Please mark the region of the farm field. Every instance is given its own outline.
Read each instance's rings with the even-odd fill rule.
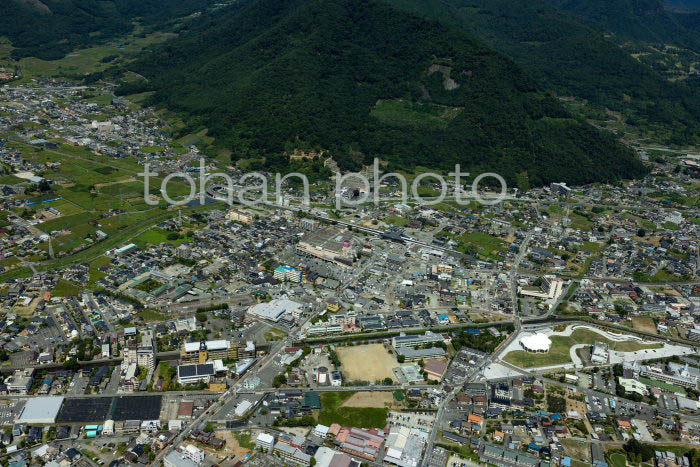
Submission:
[[[358,392],[354,394],[348,399],[344,401],[341,407],[359,407],[382,408],[395,406],[395,398],[393,393],[388,391],[382,392],[377,392],[374,391],[370,392]]]
[[[53,295],[59,297],[73,296],[75,297],[81,294],[81,288],[66,280],[60,279],[52,292]]]
[[[388,408],[364,407],[349,407],[343,406],[344,402],[350,399],[357,393],[350,391],[343,392],[330,392],[322,393],[321,398],[322,407],[318,417],[318,423],[330,426],[332,423],[337,423],[343,426],[352,426],[362,428],[385,428],[388,414]]]
[[[374,108],[371,112],[372,116],[389,125],[401,127],[406,126],[428,129],[442,129],[446,128],[450,121],[460,113],[462,109],[427,103],[414,103],[398,99],[393,100],[381,100],[377,102]]]
[[[475,245],[479,253],[485,256],[488,256],[505,248],[505,242],[499,238],[484,232],[473,232],[469,233],[463,234],[456,239],[465,244]]]
[[[341,361],[341,370],[345,378],[349,381],[368,381],[372,382],[386,378],[393,378],[393,368],[398,367],[399,363],[393,355],[388,353],[385,347],[381,344],[369,344],[365,345],[341,347],[335,349]]]
[[[175,36],[176,34],[164,32],[157,32],[140,37],[143,28],[137,27],[130,35],[123,39],[115,40],[105,44],[77,50],[59,60],[47,61],[32,57],[22,58],[19,63],[23,78],[17,82],[23,84],[29,83],[31,79],[36,78],[56,76],[64,74],[83,74],[101,71],[115,64],[116,61],[103,62],[102,59],[115,55],[133,54],[150,45],[159,43]],[[3,59],[8,57],[12,47],[4,40],[0,45],[0,66],[14,64],[14,62],[3,62]]]

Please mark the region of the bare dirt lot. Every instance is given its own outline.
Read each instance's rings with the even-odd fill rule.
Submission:
[[[636,317],[632,318],[633,329],[635,330],[652,334],[657,334],[656,325],[651,317],[643,317],[639,316],[641,317]]]
[[[395,405],[395,401],[392,392],[357,392],[344,402],[341,407],[373,408],[383,408],[387,407],[390,408]]]
[[[393,354],[389,354],[386,348],[381,344],[367,344],[367,345],[344,347],[339,347],[336,350],[341,362],[341,369],[346,379],[353,381],[368,381],[372,382],[386,378],[393,378],[393,374],[392,369],[400,365],[399,364]]]
[[[244,459],[246,454],[247,454],[253,451],[240,446],[239,441],[233,436],[233,432],[229,431],[217,431],[215,436],[226,441],[226,447],[218,453],[223,456],[231,456],[231,458],[240,460]],[[254,437],[250,436],[253,443],[254,443]]]
[[[133,177],[131,177],[126,179],[110,182],[105,183],[95,184],[95,188],[99,190],[99,188],[105,187],[113,185],[128,183],[139,181]]]

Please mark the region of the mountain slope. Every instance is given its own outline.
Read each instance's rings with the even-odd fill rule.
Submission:
[[[559,94],[584,99],[595,105],[621,112],[639,128],[667,143],[696,144],[700,141],[700,97],[697,93],[697,83],[670,82],[649,66],[634,58],[616,44],[604,38],[602,32],[582,24],[569,13],[553,7],[548,0],[391,0],[394,4],[409,11],[421,13],[456,25],[482,39],[511,57],[547,88]]]
[[[214,3],[213,0],[115,0],[3,0],[0,18],[0,36],[7,36],[15,48],[13,52],[16,57],[35,56],[48,60],[60,58],[78,46],[83,46],[100,39],[110,38],[130,31],[134,18],[141,18],[146,25],[163,23],[175,18],[193,13]]]
[[[613,137],[571,117],[556,101],[541,91],[535,81],[509,60],[456,29],[400,11],[383,2],[371,0],[260,0],[241,2],[191,24],[189,33],[167,43],[131,67],[149,79],[154,102],[188,114],[191,127],[204,126],[238,157],[266,156],[268,168],[283,168],[287,162],[284,153],[296,148],[329,149],[344,167],[356,167],[378,156],[406,167],[416,165],[448,169],[458,162],[475,173],[484,170],[497,171],[513,181],[518,173],[527,172],[531,183],[538,184],[558,180],[579,183],[640,175],[645,170],[632,151],[617,143]]]
[[[547,0],[553,5],[601,31],[616,35],[620,40],[631,39],[647,42],[658,42],[669,43],[684,46],[698,46],[698,41],[681,26],[675,20],[666,10],[660,0]]]

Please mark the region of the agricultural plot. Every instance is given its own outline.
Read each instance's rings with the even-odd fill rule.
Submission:
[[[406,126],[427,129],[445,129],[451,121],[461,112],[462,108],[451,107],[428,103],[416,103],[400,99],[393,100],[379,100],[370,114],[382,122],[393,126],[404,127]]]
[[[354,396],[354,392],[349,391],[347,392],[326,392],[321,395],[321,402],[322,408],[318,417],[318,422],[329,426],[335,422],[343,426],[352,426],[362,428],[385,428],[389,409],[387,408],[365,407],[348,407],[343,405],[345,401]]]

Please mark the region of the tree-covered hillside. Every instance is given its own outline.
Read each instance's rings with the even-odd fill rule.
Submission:
[[[409,11],[421,13],[461,27],[511,57],[546,88],[562,96],[574,96],[598,106],[622,113],[629,123],[653,134],[662,134],[664,142],[682,145],[700,143],[700,97],[697,93],[698,78],[671,82],[648,65],[605,37],[603,33],[581,23],[568,13],[552,6],[549,0],[512,1],[508,0],[391,0],[394,4]]]
[[[500,172],[512,181],[525,171],[532,185],[559,180],[578,183],[635,176],[645,171],[633,152],[617,142],[614,137],[574,118],[516,64],[457,29],[395,9],[381,0],[251,0],[240,2],[190,24],[188,32],[158,48],[130,68],[148,78],[148,88],[155,91],[152,101],[188,115],[190,127],[206,126],[219,144],[233,150],[236,158],[265,156],[269,168],[286,164],[285,153],[294,148],[316,148],[329,151],[345,167],[355,167],[377,156],[405,167],[416,165],[447,169],[458,163],[475,173],[486,170]]]
[[[137,18],[148,25],[163,24],[175,18],[193,13],[213,4],[214,0],[21,0],[3,0],[0,15],[0,36],[6,36],[13,44],[15,57],[34,56],[49,60],[61,58],[76,47],[86,45],[102,39],[109,38],[128,32],[133,26],[132,21]]]
[[[574,17],[602,32],[612,34],[621,40],[630,39],[647,42],[661,42],[684,46],[697,47],[700,43],[697,37],[685,30],[664,7],[662,0],[546,0],[557,8],[569,13]]]

